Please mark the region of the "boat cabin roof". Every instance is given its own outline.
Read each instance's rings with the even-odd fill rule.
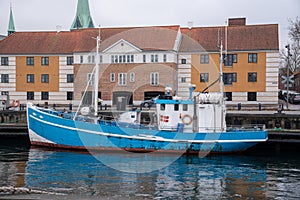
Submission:
[[[173,99],[156,99],[155,102],[157,104],[193,104],[193,101],[191,100],[181,100],[175,99],[177,100]]]

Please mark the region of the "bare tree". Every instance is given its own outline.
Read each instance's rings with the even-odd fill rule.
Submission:
[[[281,49],[280,53],[281,61],[282,61],[281,64],[282,67],[287,68],[287,65],[289,65],[288,67],[291,72],[293,73],[299,70],[300,70],[300,17],[296,17],[296,19],[295,20],[289,19],[289,25],[288,30],[289,28],[289,32],[288,34],[291,41],[291,44],[289,44],[290,50],[290,54],[288,57],[287,49]],[[288,61],[289,58],[289,63]]]

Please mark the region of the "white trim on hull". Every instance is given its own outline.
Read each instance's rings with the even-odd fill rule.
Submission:
[[[30,141],[33,142],[40,142],[44,143],[57,144],[53,142],[42,137],[33,131],[34,130],[29,129],[29,133]]]

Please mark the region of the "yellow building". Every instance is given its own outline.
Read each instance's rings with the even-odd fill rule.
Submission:
[[[190,83],[196,85],[196,92],[201,92],[219,78],[220,68],[220,46],[222,43],[223,49],[223,58],[222,65],[224,89],[228,105],[238,103],[254,105],[259,103],[272,106],[277,106],[278,102],[278,75],[279,57],[278,28],[278,24],[254,25],[246,25],[246,18],[229,19],[229,26],[211,27],[190,27],[181,29],[183,36],[182,44],[179,61],[179,71],[183,68],[190,71],[190,77],[178,80],[184,84]],[[206,91],[220,91],[218,82],[210,87]],[[185,96],[187,92],[179,88],[179,92],[181,91],[182,96]]]

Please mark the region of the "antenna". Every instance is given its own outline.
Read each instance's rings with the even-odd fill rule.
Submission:
[[[220,47],[219,45],[220,49],[220,67],[219,71],[220,69],[220,75],[219,77],[220,81],[219,79],[220,88],[220,92],[223,97],[223,72],[222,68],[223,60],[223,48],[222,35],[220,39],[219,43],[220,41]]]
[[[225,20],[225,53],[227,57],[227,55],[228,45],[227,47],[228,43],[228,22],[229,21]]]
[[[56,28],[57,33],[59,33],[61,31],[62,27],[63,26],[57,25]]]
[[[188,27],[190,31],[193,27],[193,21],[188,21]]]

